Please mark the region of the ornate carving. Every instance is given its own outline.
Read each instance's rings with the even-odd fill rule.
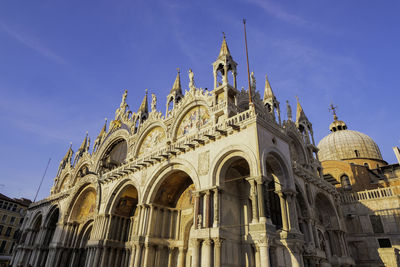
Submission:
[[[200,153],[198,159],[198,170],[200,175],[206,175],[208,173],[209,169],[209,151],[205,151],[205,152]]]
[[[151,111],[154,112],[156,111],[156,107],[157,101],[156,95],[152,93],[152,98],[151,107]]]

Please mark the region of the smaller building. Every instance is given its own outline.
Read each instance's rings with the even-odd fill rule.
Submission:
[[[0,193],[0,267],[4,267],[8,266],[11,259],[11,256],[16,245],[19,237],[19,230],[22,223],[28,207],[32,202],[31,200],[25,198],[17,199],[8,197]]]

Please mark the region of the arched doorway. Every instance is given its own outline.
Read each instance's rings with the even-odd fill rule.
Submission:
[[[144,249],[140,246],[136,248],[135,261],[142,261],[144,266],[178,266],[182,267],[186,266],[190,266],[190,258],[191,248],[189,243],[191,230],[193,222],[193,208],[194,204],[193,197],[193,192],[195,187],[191,178],[187,173],[181,170],[171,170],[160,181],[156,186],[150,201],[150,205],[141,206],[141,214],[148,214],[148,223],[138,225],[137,230],[138,235],[146,235],[150,237],[150,240],[163,240],[162,244],[150,242]]]
[[[54,208],[50,210],[49,214],[45,223],[46,224],[44,230],[45,230],[45,234],[43,244],[44,250],[43,250],[41,255],[39,258],[40,263],[39,266],[45,266],[48,257],[49,251],[49,247],[54,235],[57,225],[59,218],[59,209],[58,207],[54,207]]]
[[[255,266],[255,252],[252,246],[253,243],[249,235],[249,224],[256,218],[257,214],[256,206],[254,206],[251,197],[255,192],[251,195],[252,188],[247,178],[250,178],[250,167],[246,159],[240,156],[234,156],[225,162],[221,169],[220,176],[220,182],[222,190],[221,197],[221,203],[220,222],[220,228],[228,232],[231,237],[223,242],[221,250],[227,255],[234,255],[231,257],[221,256],[221,265],[234,266]]]
[[[103,253],[107,253],[102,258],[102,264],[105,266],[111,266],[115,264],[117,266],[129,266],[129,258],[131,255],[127,242],[131,241],[136,234],[134,225],[137,225],[138,211],[137,207],[138,203],[138,191],[135,186],[131,184],[128,184],[123,186],[121,190],[116,193],[116,197],[112,201],[109,214],[110,218],[110,223],[107,232],[108,234],[107,239],[112,241],[115,245],[111,247],[108,246],[103,248]]]

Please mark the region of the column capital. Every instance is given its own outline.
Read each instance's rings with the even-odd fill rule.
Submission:
[[[257,240],[257,244],[260,246],[269,246],[270,240],[269,236],[265,235],[267,234],[262,234]]]
[[[203,245],[210,246],[211,246],[212,242],[212,239],[208,238],[203,241]]]
[[[223,239],[219,237],[213,239],[214,245],[216,247],[221,247],[223,242]]]

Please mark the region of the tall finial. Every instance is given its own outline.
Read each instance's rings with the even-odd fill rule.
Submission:
[[[331,111],[334,117],[335,122],[338,118],[336,114],[336,110],[338,107],[333,105],[332,102],[329,107],[329,111]]]
[[[226,37],[225,32],[222,32],[224,40]]]

